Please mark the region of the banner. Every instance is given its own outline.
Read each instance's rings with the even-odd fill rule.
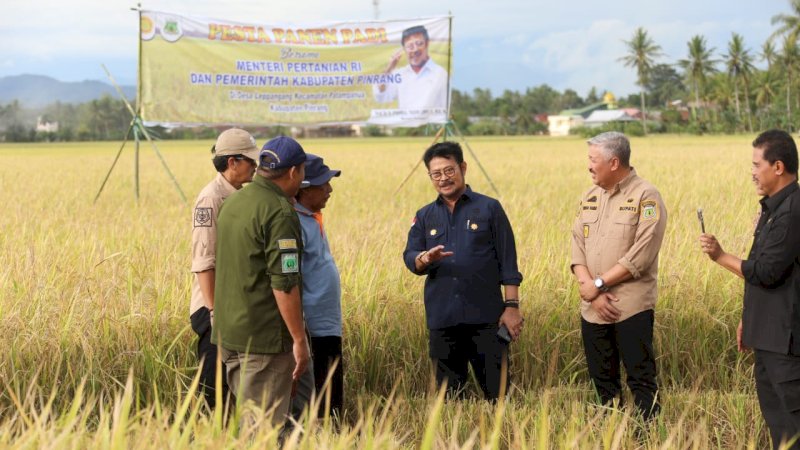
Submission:
[[[253,125],[322,125],[363,123],[393,126],[415,126],[448,121],[451,48],[449,17],[406,20],[301,25],[261,22],[244,23],[191,17],[152,11],[141,11],[141,114],[146,123],[168,125],[230,124]]]

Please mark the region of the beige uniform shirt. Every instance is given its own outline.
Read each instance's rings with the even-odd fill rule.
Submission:
[[[209,184],[205,186],[196,199],[193,215],[192,243],[191,248],[192,256],[191,270],[194,274],[215,268],[216,254],[215,250],[217,230],[217,220],[219,209],[224,199],[237,190],[219,173]],[[205,305],[204,297],[201,291],[197,275],[194,275],[190,307],[190,315]]]
[[[598,277],[618,263],[630,272],[633,278],[610,287],[610,292],[620,300],[613,305],[622,312],[618,321],[622,321],[638,313],[655,307],[657,296],[658,255],[666,227],[667,212],[662,199],[655,187],[637,175],[631,167],[631,173],[608,192],[599,186],[592,187],[583,197],[572,231],[572,252],[571,265],[585,265],[593,277]],[[598,324],[607,323],[590,306],[589,302],[581,301],[581,314],[586,321]]]

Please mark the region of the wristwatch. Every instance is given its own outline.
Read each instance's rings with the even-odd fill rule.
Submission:
[[[599,276],[594,280],[594,285],[602,292],[607,292],[609,291],[609,287],[605,284],[604,280]]]

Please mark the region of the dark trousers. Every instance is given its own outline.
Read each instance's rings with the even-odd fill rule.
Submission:
[[[321,399],[320,408],[318,412],[319,417],[323,417],[326,412],[331,415],[336,415],[340,417],[343,409],[343,379],[344,369],[342,355],[342,338],[338,336],[310,337],[313,365],[315,391]],[[324,387],[330,368],[336,363],[329,386],[330,390],[330,409],[325,411],[326,392]]]
[[[588,365],[588,371],[597,392],[603,404],[609,404],[621,394],[620,358],[624,365],[627,376],[627,384],[633,393],[635,405],[646,421],[659,412],[660,406],[657,401],[657,390],[655,357],[653,347],[654,310],[648,310],[635,315],[621,322],[610,324],[594,324],[581,319],[581,326],[584,349]]]
[[[216,381],[217,346],[210,342],[211,336],[211,330],[210,313],[207,308],[202,307],[190,316],[193,331],[198,335],[197,352],[197,359],[202,362],[200,368],[200,387],[205,397],[208,406],[213,409],[216,405],[215,389]],[[228,388],[225,364],[223,363],[221,367],[222,393],[223,402],[228,396]]]
[[[507,393],[509,384],[509,362],[506,343],[497,337],[497,324],[483,324],[481,325],[459,325],[447,328],[430,330],[429,346],[430,356],[434,363],[437,386],[447,384],[448,395],[456,397],[463,397],[468,379],[468,364],[471,366],[486,399],[494,401],[501,395],[501,386]]]
[[[778,449],[781,442],[797,437],[800,432],[800,356],[788,355],[761,350],[755,350],[755,361],[754,374],[757,393],[761,411],[768,426],[774,449]],[[800,443],[796,441],[789,449],[800,449]]]

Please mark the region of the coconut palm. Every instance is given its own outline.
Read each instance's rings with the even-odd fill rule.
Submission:
[[[760,53],[761,60],[767,63],[767,71],[771,70],[772,66],[776,61],[778,57],[778,55],[773,43],[772,40],[766,40],[762,46],[761,55]]]
[[[728,52],[724,57],[728,76],[732,83],[734,90],[736,113],[737,119],[741,119],[741,113],[739,95],[739,85],[743,84],[745,95],[746,107],[749,130],[752,131],[752,122],[750,117],[749,96],[749,81],[754,69],[752,62],[753,58],[749,50],[745,46],[742,36],[737,33],[733,33],[731,40],[728,45]]]
[[[772,39],[778,36],[783,36],[792,40],[795,41],[800,37],[800,0],[790,0],[790,8],[792,12],[789,14],[779,14],[772,17],[771,20],[772,25],[778,25],[778,27],[769,38]]]
[[[704,37],[700,35],[694,35],[687,44],[689,53],[687,59],[682,59],[678,61],[678,65],[684,69],[686,78],[692,88],[695,99],[695,103],[693,107],[693,115],[696,121],[697,117],[696,109],[700,103],[700,92],[704,88],[707,76],[717,71],[715,65],[717,61],[712,59],[714,48],[708,48]]]
[[[644,28],[640,27],[635,30],[631,40],[627,41],[623,41],[627,48],[628,54],[618,60],[623,61],[626,67],[635,67],[637,74],[637,83],[640,87],[640,97],[642,112],[642,123],[645,134],[647,133],[646,118],[645,91],[654,62],[654,59],[662,56],[661,49],[648,35],[647,31]]]
[[[786,34],[784,38],[783,48],[779,59],[784,71],[786,78],[785,84],[786,90],[786,125],[791,132],[792,127],[791,112],[791,91],[794,78],[800,64],[800,49],[798,46],[797,39],[790,34]]]

